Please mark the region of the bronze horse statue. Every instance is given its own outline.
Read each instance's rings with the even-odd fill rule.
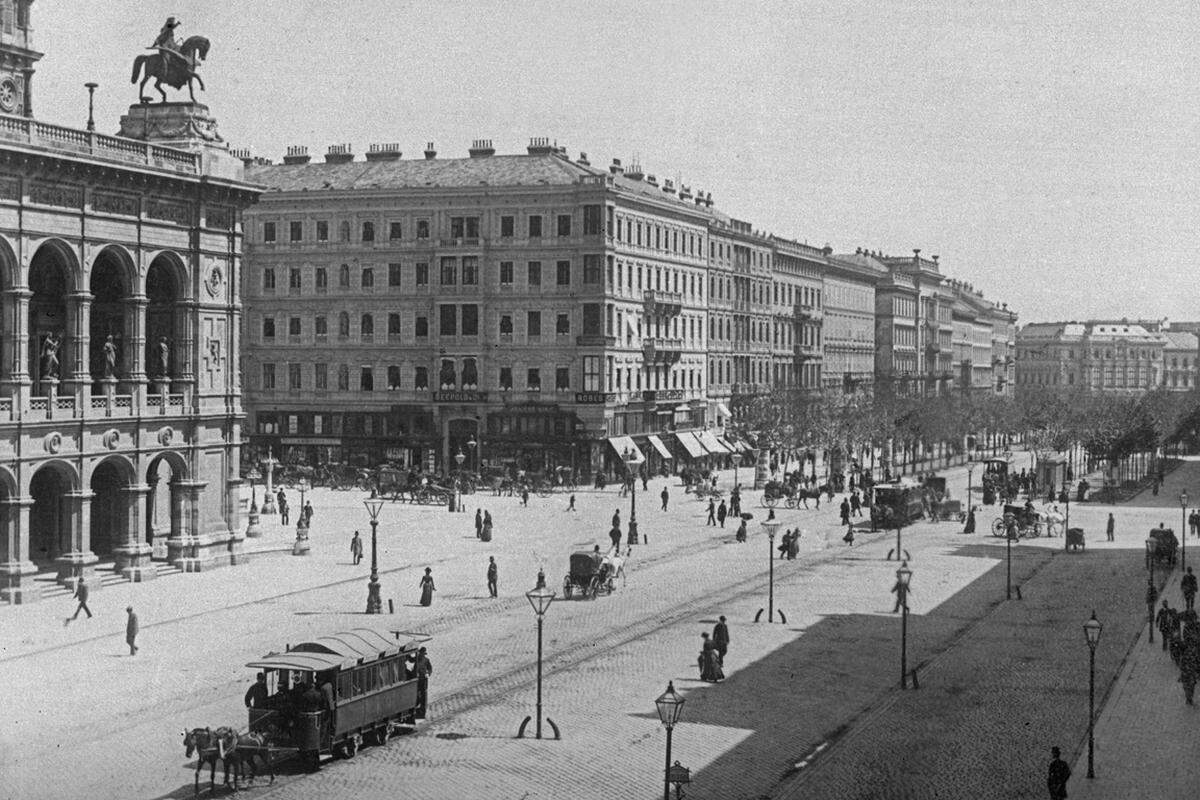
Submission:
[[[210,44],[207,38],[199,36],[191,36],[183,42],[178,53],[160,48],[157,53],[140,55],[134,61],[132,72],[131,83],[137,83],[140,75],[144,72],[139,89],[139,95],[142,103],[148,103],[151,99],[144,94],[146,84],[152,77],[164,103],[168,100],[161,84],[165,82],[175,89],[182,89],[186,84],[191,100],[195,101],[193,86],[193,81],[197,82],[203,91],[205,86],[196,69],[201,61],[206,59]]]

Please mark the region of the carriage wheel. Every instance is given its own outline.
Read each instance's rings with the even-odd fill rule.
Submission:
[[[1041,534],[1041,523],[1035,522],[1029,531],[1028,536],[1031,538],[1039,538]]]
[[[788,509],[793,509],[797,508],[798,502],[797,498],[793,496],[787,498],[785,504]]]
[[[563,590],[563,595],[564,599],[571,599],[573,592],[573,585],[570,576],[568,576],[564,579]]]
[[[588,585],[586,596],[590,599],[595,599],[598,595],[600,587],[600,580],[598,575],[593,575]]]
[[[541,498],[545,498],[550,497],[552,493],[552,488],[541,486],[536,489],[536,495]]]
[[[1005,536],[1005,526],[1003,518],[997,518],[993,521],[992,528],[992,532],[995,537],[1002,538]]]
[[[340,756],[345,759],[353,759],[357,753],[358,749],[358,742],[355,736],[351,736],[344,741],[340,746]]]

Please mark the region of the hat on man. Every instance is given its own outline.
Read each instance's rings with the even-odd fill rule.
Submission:
[[[169,16],[164,26],[168,28],[173,28],[177,27],[181,23],[173,16]]]

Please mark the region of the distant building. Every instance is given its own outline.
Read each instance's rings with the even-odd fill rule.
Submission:
[[[1086,387],[1096,391],[1126,394],[1141,393],[1159,386],[1163,379],[1163,356],[1169,340],[1162,334],[1147,330],[1144,325],[1120,321],[1031,323],[1021,328],[1016,339],[1016,375],[1018,392],[1036,387]]]
[[[1174,322],[1170,329],[1163,331],[1161,335],[1166,338],[1163,355],[1163,377],[1162,386],[1169,391],[1190,391],[1197,388],[1198,360],[1200,360],[1200,340],[1195,333],[1175,329]]]

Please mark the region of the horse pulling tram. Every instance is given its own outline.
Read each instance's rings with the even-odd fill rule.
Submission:
[[[365,739],[383,745],[398,729],[414,726],[418,716],[423,716],[427,690],[427,674],[421,675],[426,664],[419,639],[390,639],[372,629],[360,628],[297,645],[284,653],[273,653],[245,665],[265,673],[269,695],[265,707],[249,709],[249,731],[267,736],[273,748],[294,749],[308,765],[316,766],[321,755],[332,754],[352,759]]]

